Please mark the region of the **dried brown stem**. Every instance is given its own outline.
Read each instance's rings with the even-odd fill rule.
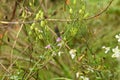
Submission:
[[[66,22],[77,21],[79,19],[41,19],[37,20],[34,20],[23,22],[16,21],[12,22],[4,21],[0,21],[0,24],[26,24],[35,23],[39,22],[43,20],[55,22],[57,21],[58,22]],[[89,20],[101,15],[106,11],[107,11],[107,10],[110,6],[112,4],[113,0],[111,0],[107,7],[101,11],[97,14],[93,16],[88,17],[88,18],[82,20]]]
[[[15,3],[13,10],[12,15],[10,19],[10,21],[14,19],[17,8],[17,6],[18,4],[16,0]]]
[[[92,19],[99,16],[105,12],[106,10],[107,12],[107,10],[110,6],[112,4],[113,0],[111,0],[107,7],[100,12],[93,16],[91,16],[85,19],[86,20]]]

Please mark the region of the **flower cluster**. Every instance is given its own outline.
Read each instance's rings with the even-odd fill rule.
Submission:
[[[81,79],[85,80],[89,80],[89,78],[84,76],[80,76]]]
[[[116,58],[120,57],[120,48],[119,50],[117,45],[115,49],[114,47],[112,50],[114,54],[113,53],[112,57],[116,57]]]
[[[119,40],[117,41],[120,42],[120,34],[119,34],[114,37]]]
[[[58,37],[56,40],[56,41],[58,44],[57,45],[58,47],[62,47],[62,46],[64,43],[64,41],[62,41],[61,37]],[[76,55],[76,51],[77,52],[75,49],[71,49],[69,52],[70,55],[72,59],[74,59]],[[53,53],[54,57],[57,53],[58,56],[62,56],[60,55],[65,52],[60,51],[56,53],[54,50]],[[50,44],[49,44],[45,46],[45,49],[52,49]]]
[[[111,57],[114,58],[119,58],[120,56],[120,50],[118,46],[114,47],[116,48],[112,48],[112,51],[113,53]],[[110,51],[110,47],[103,46],[102,48],[105,49],[105,53],[108,53]],[[120,41],[120,34],[116,35],[115,36],[116,40],[117,38],[118,44]]]
[[[76,74],[76,78],[79,78],[83,80],[89,80],[89,78],[84,76],[80,76],[80,73],[78,71]]]
[[[105,53],[108,53],[110,51],[110,47],[103,46],[102,48],[105,49]]]
[[[62,47],[62,46],[64,42],[63,42],[61,37],[59,37],[56,39],[57,45],[58,47]],[[52,56],[57,56],[55,55],[62,56],[60,55],[65,52],[60,51],[56,52],[57,51],[53,51],[52,54]],[[53,45],[49,44],[45,46],[45,49],[47,49],[50,50],[48,49],[52,50],[52,46]]]
[[[76,50],[75,49],[71,49],[69,52],[70,55],[72,59],[74,59],[76,55]]]

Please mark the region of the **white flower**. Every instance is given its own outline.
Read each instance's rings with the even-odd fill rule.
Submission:
[[[56,56],[56,52],[54,50],[52,53],[52,56]]]
[[[114,37],[119,40],[117,41],[120,42],[120,34],[119,34]]]
[[[95,72],[94,71],[92,67],[88,67],[87,70],[91,72]]]
[[[65,53],[60,51],[57,53],[54,51],[52,53],[52,56],[57,56],[55,55],[61,56],[62,53]]]
[[[116,57],[116,58],[120,57],[120,49],[119,51],[118,46],[115,47],[117,48],[112,49],[112,50],[114,54],[113,53],[112,57]]]
[[[65,43],[62,41],[58,43],[57,46],[62,47],[62,45]]]
[[[115,53],[119,53],[120,51],[118,48],[118,46],[115,47],[117,48],[113,48],[112,51]]]
[[[18,80],[20,78],[16,75],[13,75],[9,78],[12,80]]]
[[[42,30],[38,30],[38,32],[43,33],[43,31]]]
[[[84,80],[89,80],[89,78],[84,76],[80,76],[81,79]]]
[[[75,49],[71,49],[69,52],[70,55],[72,59],[74,59],[76,55],[76,50]]]
[[[105,53],[108,53],[110,51],[110,47],[103,46],[102,48],[105,49]]]
[[[59,51],[58,54],[58,56],[62,56],[60,55],[64,52]]]
[[[79,78],[80,73],[78,71],[76,74],[76,78]]]
[[[120,54],[114,54],[112,55],[113,59],[115,56],[116,58],[120,57]]]

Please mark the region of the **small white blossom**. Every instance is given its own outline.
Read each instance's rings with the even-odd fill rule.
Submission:
[[[64,52],[59,51],[58,54],[58,56],[62,56],[60,55]]]
[[[52,53],[52,56],[56,56],[56,52],[54,50]]]
[[[112,57],[116,57],[116,58],[120,57],[120,49],[119,51],[118,46],[115,46],[117,47],[112,49],[112,50],[114,54],[113,53]]]
[[[54,51],[52,53],[52,56],[57,56],[55,55],[61,56],[62,53],[65,53],[60,51],[57,53]]]
[[[62,41],[58,43],[57,46],[62,47],[62,45],[65,43]]]
[[[119,34],[114,37],[119,40],[117,41],[120,42],[120,34]]]
[[[102,48],[105,49],[105,53],[108,53],[110,51],[110,47],[103,46]]]
[[[116,58],[120,57],[120,54],[114,54],[112,55],[113,59],[115,56]]]
[[[16,75],[14,75],[9,78],[12,80],[18,80],[20,78]]]
[[[84,76],[80,76],[81,79],[84,80],[89,80],[89,78]]]
[[[74,59],[76,55],[76,50],[75,49],[71,49],[69,52],[70,55],[72,59]]]
[[[113,48],[112,51],[115,53],[119,53],[120,51],[118,48],[118,46],[115,47],[117,48]]]
[[[43,31],[42,30],[38,30],[38,32],[43,33]]]
[[[88,67],[87,70],[91,72],[95,72],[94,71],[92,67]]]
[[[79,78],[80,73],[78,71],[76,74],[76,78]]]

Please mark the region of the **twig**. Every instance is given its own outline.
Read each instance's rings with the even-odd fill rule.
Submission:
[[[17,0],[16,0],[14,6],[11,18],[9,19],[12,20],[14,19],[17,8],[18,4]]]
[[[93,16],[87,18],[84,20],[88,20],[99,16],[105,12],[106,10],[107,12],[107,10],[110,6],[112,4],[113,0],[111,0],[107,7],[100,12]]]
[[[11,53],[11,61],[10,59],[11,64],[8,69],[8,71],[10,67],[11,68],[13,64],[12,61],[13,51],[15,47],[17,40],[18,37],[22,29],[23,25],[24,24],[22,24],[16,36],[16,39],[13,44],[12,49],[10,55]]]
[[[14,5],[11,18],[10,19],[11,22],[15,17],[15,13],[16,15],[17,8],[19,4],[22,0],[16,0],[14,4]]]
[[[0,62],[1,67],[7,72],[9,73],[9,72],[4,65]]]
[[[9,72],[12,67],[16,62],[19,58],[18,56],[14,61],[15,62],[11,63],[7,70],[8,70]]]
[[[0,24],[27,24],[40,22],[44,20],[48,21],[57,22],[66,22],[77,21],[79,19],[41,19],[37,20],[33,20],[24,22],[18,21],[11,22],[7,21],[0,21]],[[113,0],[111,0],[107,7],[97,14],[93,16],[83,19],[84,20],[89,20],[96,17],[101,15],[102,14],[106,11],[107,11],[107,10],[110,6],[112,4]]]
[[[76,21],[78,19],[40,19],[38,20],[26,21],[23,22],[19,21],[15,21],[11,22],[7,21],[0,21],[1,24],[24,24],[37,23],[43,21],[43,20],[55,22],[67,22]]]

